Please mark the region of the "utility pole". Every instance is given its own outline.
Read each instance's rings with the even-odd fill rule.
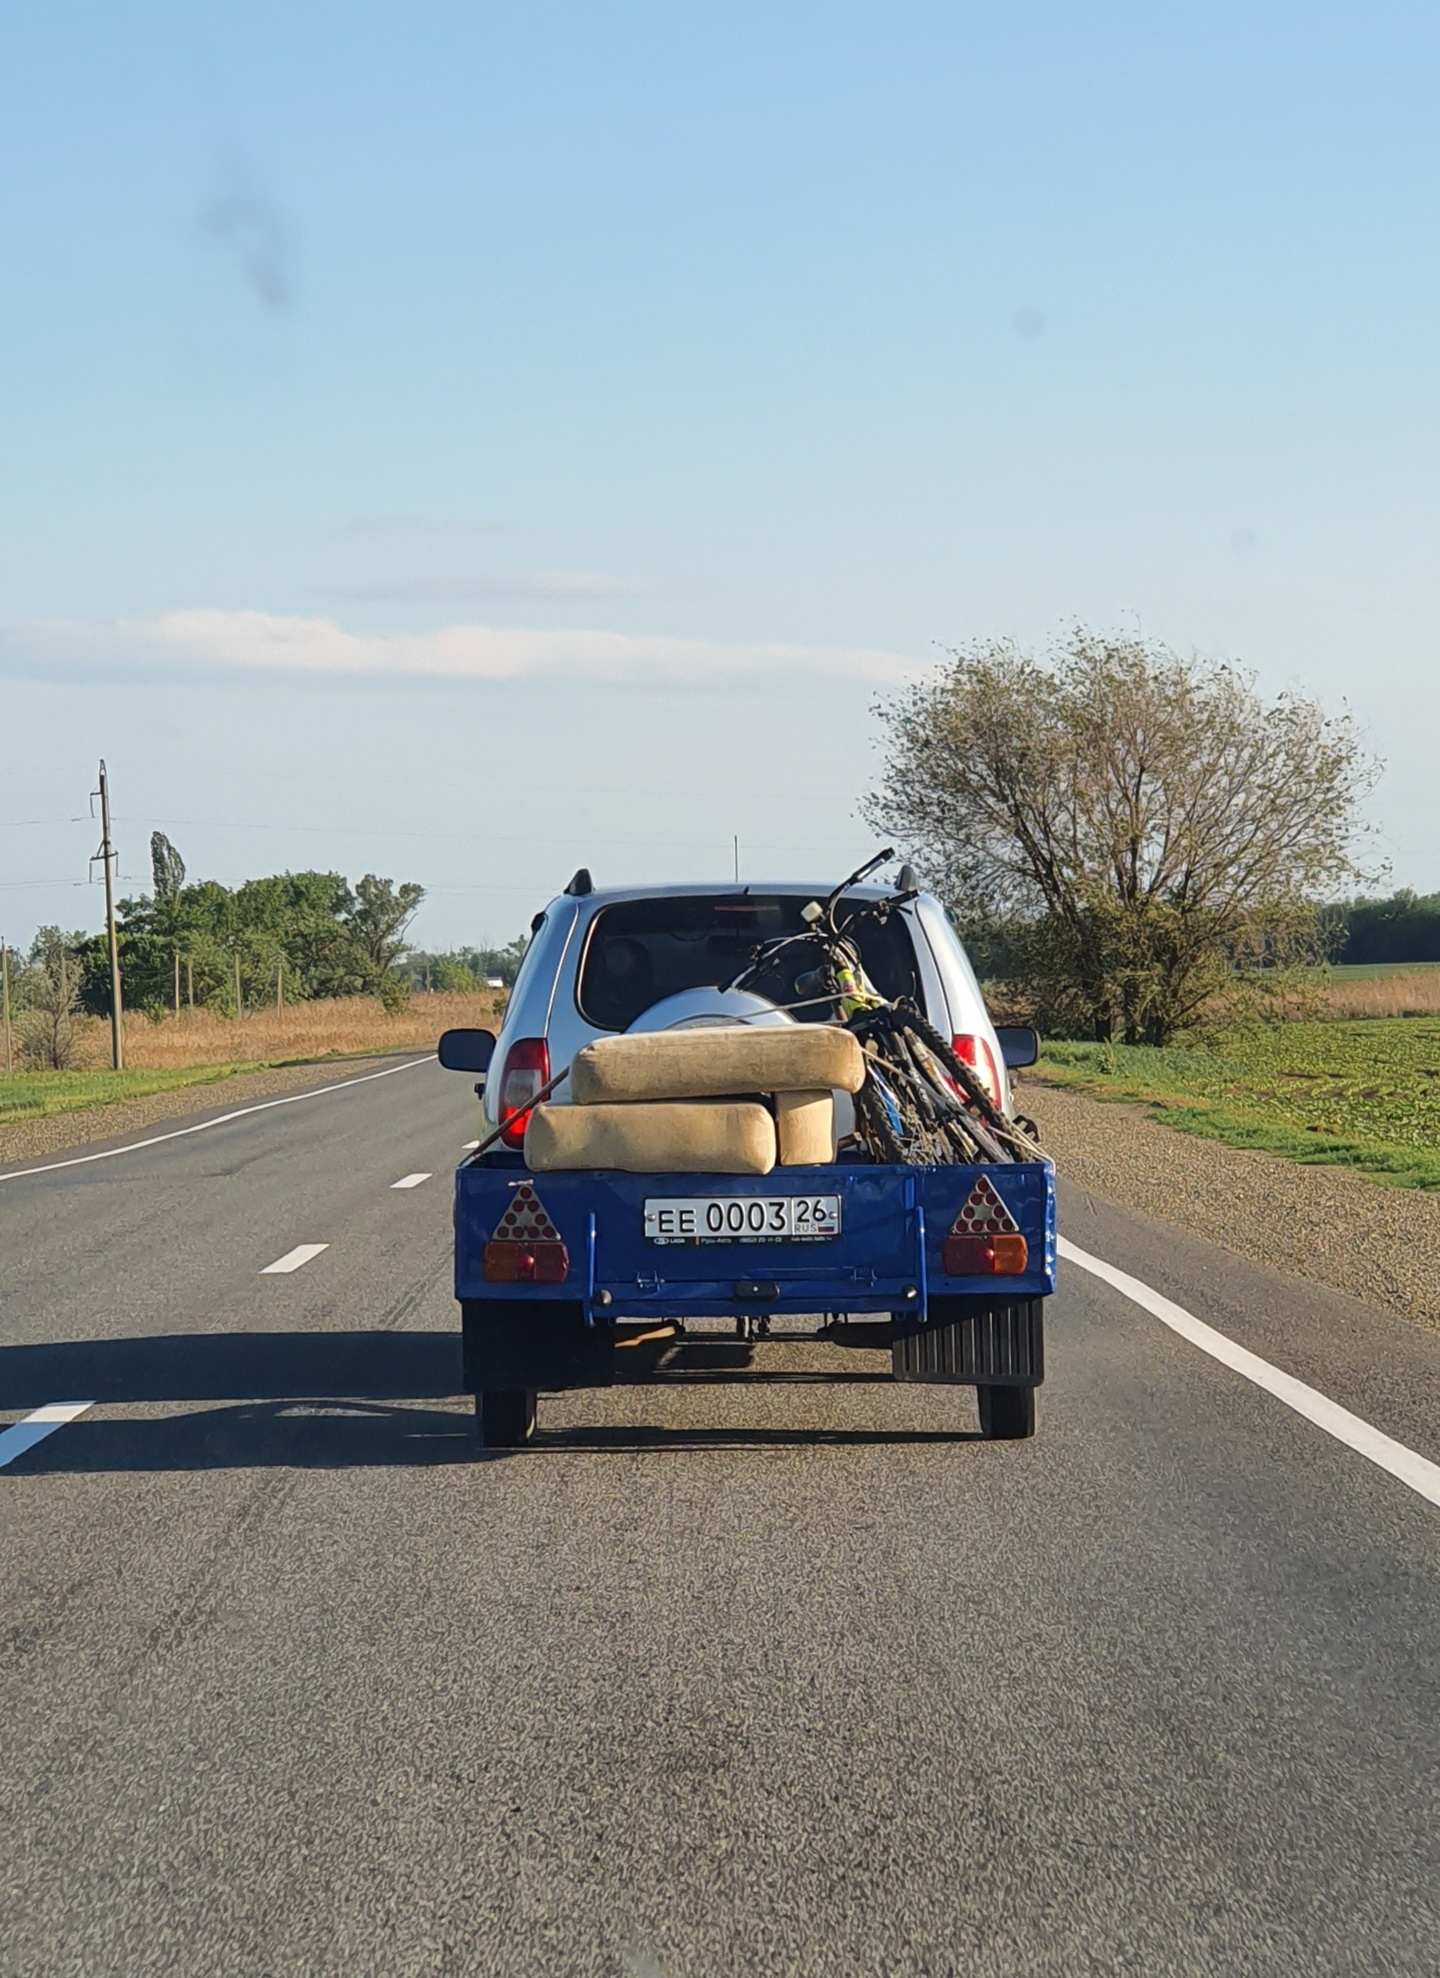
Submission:
[[[175,1016],[179,1017],[181,1006],[180,958],[177,944],[174,951],[174,992],[173,999]]]
[[[189,1014],[193,1016],[194,1006],[193,979],[193,957],[187,955],[186,962],[187,1003]]]
[[[3,1015],[3,1035],[5,1071],[8,1076],[12,1071],[12,1051],[8,951],[8,943],[0,937],[0,1011]]]
[[[277,1014],[283,1013],[283,976],[284,962],[283,957],[277,960],[276,995],[276,1006]]]
[[[120,1071],[124,1066],[122,993],[114,903],[114,882],[118,860],[112,843],[108,783],[105,761],[101,759],[99,765],[99,789],[91,795],[99,798],[101,806],[102,834],[101,846],[90,862],[103,862],[112,1001],[111,1016],[113,1070]]]
[[[734,861],[734,877],[737,884],[739,881],[739,848],[738,833],[733,837]]]
[[[236,1012],[237,1020],[243,1013],[243,1004],[240,955],[237,948],[233,954]]]

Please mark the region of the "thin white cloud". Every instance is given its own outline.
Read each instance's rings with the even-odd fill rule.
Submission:
[[[603,630],[510,628],[468,623],[415,632],[351,632],[329,619],[203,608],[100,623],[47,622],[33,625],[11,644],[51,663],[160,667],[235,674],[495,681],[533,679],[705,690],[751,681],[782,685],[791,680],[894,683],[914,675],[917,662],[883,650],[769,643],[749,644],[631,635]]]

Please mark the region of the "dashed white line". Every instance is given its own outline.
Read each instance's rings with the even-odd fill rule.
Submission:
[[[393,1190],[407,1190],[417,1187],[432,1177],[431,1171],[410,1173],[390,1185]]]
[[[77,1419],[95,1404],[87,1402],[45,1404],[0,1434],[0,1468],[5,1467],[62,1426]]]
[[[299,1269],[328,1248],[328,1243],[310,1243],[296,1246],[272,1263],[263,1268],[259,1275],[290,1274]]]
[[[202,1132],[237,1119],[282,1106],[300,1103],[386,1077],[434,1061],[433,1053],[370,1074],[239,1108],[206,1121],[99,1152],[0,1174],[0,1183],[115,1158],[172,1140]]]
[[[480,1144],[479,1140],[473,1140],[462,1144],[462,1151],[472,1151],[477,1150]]]
[[[1058,1245],[1060,1256],[1111,1285],[1185,1339],[1258,1386],[1434,1504],[1440,1505],[1440,1467],[1382,1432],[1311,1387],[1260,1358],[1128,1274],[1082,1250],[1062,1236]]]

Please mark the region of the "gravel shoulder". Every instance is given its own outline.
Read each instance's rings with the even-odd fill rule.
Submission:
[[[239,1074],[126,1101],[43,1118],[0,1125],[0,1168],[38,1159],[79,1146],[121,1138],[159,1123],[209,1112],[222,1112],[262,1099],[339,1082],[421,1053],[415,1050],[358,1058],[336,1059]]]
[[[1029,1079],[1018,1096],[1020,1109],[1034,1118],[1060,1172],[1118,1206],[1184,1228],[1243,1256],[1440,1330],[1440,1199],[1430,1193],[1384,1187],[1343,1171],[1298,1165],[1268,1154],[1239,1150],[1185,1134],[1151,1119],[1141,1107],[1101,1102]]]

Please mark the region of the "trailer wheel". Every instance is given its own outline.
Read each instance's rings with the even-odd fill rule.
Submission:
[[[980,1385],[976,1389],[981,1433],[986,1440],[1019,1440],[1034,1437],[1036,1424],[1035,1389],[1031,1387]]]
[[[476,1395],[476,1418],[481,1446],[488,1448],[522,1448],[532,1439],[536,1423],[536,1391],[532,1389],[483,1390]]]

